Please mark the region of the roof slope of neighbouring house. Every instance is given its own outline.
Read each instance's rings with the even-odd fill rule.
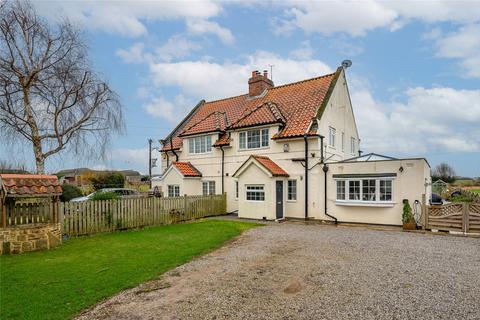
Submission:
[[[319,114],[319,110],[328,99],[341,69],[339,68],[336,72],[310,79],[270,88],[261,95],[252,97],[247,94],[199,104],[194,113],[188,117],[165,140],[162,151],[173,150],[170,141],[172,141],[174,151],[180,149],[182,145],[183,137],[202,133],[215,132],[222,133],[228,130],[265,124],[279,123],[281,130],[275,135],[273,139],[301,137],[305,134],[314,134],[314,132],[307,132],[313,118]],[[228,137],[224,136],[213,145],[219,146],[228,144]]]
[[[7,197],[30,197],[57,196],[62,194],[62,189],[59,183],[57,176],[47,175],[17,174],[0,174],[0,187],[5,192]]]

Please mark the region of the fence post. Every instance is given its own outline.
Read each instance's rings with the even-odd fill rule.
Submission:
[[[183,204],[184,210],[184,215],[188,214],[187,213],[187,194],[184,194]]]
[[[428,221],[428,208],[426,204],[426,195],[424,194],[422,194],[422,215],[423,213],[422,220],[423,220],[422,223],[423,230],[425,230],[427,229]]]
[[[464,203],[462,204],[463,214],[463,231],[464,233],[468,233],[469,231],[469,218],[468,203]]]

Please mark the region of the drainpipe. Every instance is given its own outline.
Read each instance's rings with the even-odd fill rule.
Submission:
[[[329,169],[330,168],[326,165],[328,164],[324,164],[322,168],[322,169],[324,173],[324,207],[325,215],[333,219],[335,224],[337,224],[338,223],[337,218],[327,213],[327,173]]]
[[[309,219],[308,218],[308,138],[307,140],[308,136],[305,132],[304,136],[305,148],[305,220]]]
[[[175,151],[173,147],[173,141],[171,135],[170,137],[170,142],[171,150],[175,156],[176,158],[177,163],[178,161],[178,155]]]
[[[221,186],[222,194],[224,194],[224,151],[223,146],[220,146],[220,148],[222,155],[221,160],[222,164],[221,165],[221,175],[222,173]]]
[[[324,161],[324,146],[323,142],[324,136],[320,135],[317,136],[320,138],[321,146],[321,156],[320,161],[323,165]]]

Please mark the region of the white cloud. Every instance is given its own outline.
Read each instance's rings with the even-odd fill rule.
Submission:
[[[480,24],[475,24],[462,27],[457,31],[442,37],[440,35],[437,39],[436,46],[437,51],[436,54],[439,57],[460,59],[460,64],[465,72],[466,76],[475,77],[480,77]]]
[[[426,23],[447,22],[454,22],[460,24],[467,24],[479,21],[480,2],[471,1],[460,3],[456,1],[390,1],[368,0],[362,1],[342,0],[320,1],[292,1],[277,2],[277,4],[286,8],[284,18],[276,20],[274,32],[278,34],[290,31],[295,28],[300,28],[309,33],[314,32],[329,35],[336,33],[344,33],[354,36],[363,36],[369,31],[379,28],[387,28],[392,31],[396,31],[412,20],[419,20]]]
[[[409,156],[421,155],[430,152],[480,152],[480,104],[480,90],[458,90],[451,88],[425,88],[421,87],[408,89],[402,94],[406,102],[383,102],[375,100],[371,91],[368,87],[361,85],[357,78],[357,81],[352,81],[351,91],[357,122],[362,140],[362,149],[367,152],[373,152],[403,154]]]
[[[162,45],[149,49],[143,42],[136,43],[126,49],[118,49],[115,54],[120,57],[124,63],[153,63],[157,61],[163,61],[168,62],[178,58],[183,58],[189,55],[194,51],[201,49],[201,46],[194,42],[187,39],[180,35],[175,35],[170,38]]]
[[[165,44],[159,47],[155,51],[157,56],[163,61],[169,62],[176,58],[184,58],[188,56],[192,52],[201,49],[200,45],[185,38],[179,35],[175,35],[168,40]]]
[[[269,65],[274,65],[273,72],[273,79],[276,85],[305,79],[328,73],[332,71],[326,64],[319,60],[307,59],[308,60],[286,59],[272,53],[260,51],[251,56],[247,57],[245,63],[235,63],[229,62],[219,63],[204,61],[186,61],[171,63],[154,63],[150,65],[150,69],[152,81],[157,87],[168,86],[179,87],[184,94],[198,98],[204,98],[209,100],[246,93],[248,90],[247,80],[250,75],[252,70],[258,70],[269,69]]]
[[[182,18],[191,19],[207,19],[218,15],[222,8],[218,2],[209,0],[202,1],[190,1],[187,3],[179,1],[117,1],[113,2],[107,1],[40,1],[34,3],[41,14],[50,18],[55,18],[59,16],[66,16],[73,21],[81,24],[90,29],[103,31],[111,33],[118,33],[127,36],[138,36],[148,33],[144,21],[180,19]]]
[[[157,118],[163,118],[173,123],[177,123],[192,109],[194,105],[192,101],[181,94],[175,97],[174,101],[170,101],[166,99],[162,96],[157,96],[152,98],[144,107],[145,111],[149,114]]]
[[[327,35],[339,32],[347,33],[353,36],[361,36],[365,35],[367,31],[386,26],[394,22],[397,17],[397,13],[376,1],[370,0],[364,1],[292,1],[282,4],[288,7],[285,11],[286,18],[280,23],[281,32],[285,32],[292,28],[296,27],[300,28],[309,33],[316,32]]]
[[[218,23],[201,19],[192,19],[187,21],[187,28],[190,33],[197,35],[211,33],[215,35],[223,42],[227,44],[233,44],[234,40],[234,37],[230,30],[226,28],[220,26]]]
[[[302,60],[311,59],[313,55],[314,51],[312,47],[311,46],[310,41],[307,40],[302,42],[299,48],[290,52],[290,56],[296,59]]]
[[[145,44],[143,43],[135,43],[127,49],[118,49],[115,54],[121,58],[125,63],[143,63],[151,61],[153,57],[148,53],[145,52]]]

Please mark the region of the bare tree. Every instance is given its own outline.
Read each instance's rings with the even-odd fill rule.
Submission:
[[[432,175],[432,177],[436,180],[440,179],[446,182],[452,182],[455,180],[455,176],[456,174],[454,170],[451,166],[446,163],[441,163],[434,168]]]
[[[124,126],[122,108],[117,95],[90,67],[86,44],[81,32],[66,19],[52,25],[39,17],[32,5],[25,1],[0,1],[0,139],[25,139],[32,145],[36,163],[36,173],[45,173],[45,159],[66,149],[78,154],[103,155],[113,133],[121,132]]]

